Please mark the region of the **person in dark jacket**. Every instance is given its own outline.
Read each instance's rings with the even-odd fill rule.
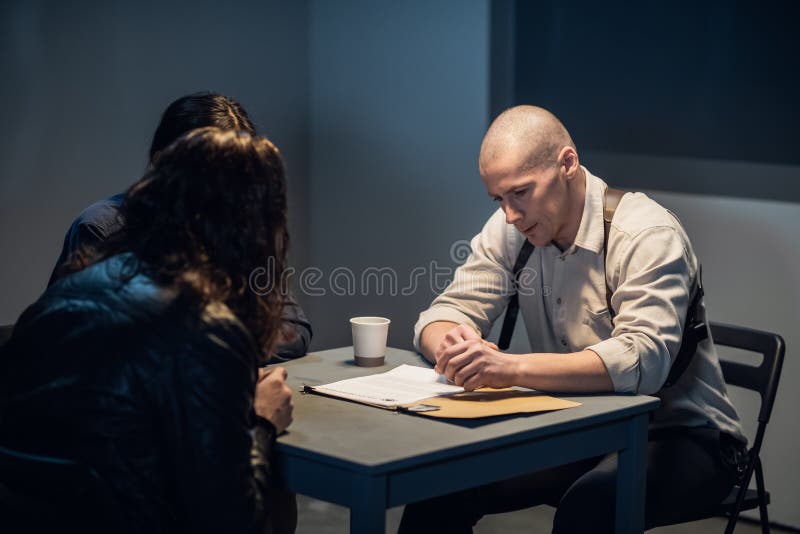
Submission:
[[[164,112],[154,134],[149,151],[150,165],[166,147],[183,134],[196,128],[207,127],[240,130],[254,136],[256,129],[243,107],[232,98],[215,93],[199,92],[181,97],[171,103]],[[76,251],[85,246],[96,246],[121,230],[125,224],[125,218],[118,212],[125,194],[120,193],[90,205],[75,219],[66,233],[62,249],[51,276],[48,287],[60,278],[69,259]],[[312,337],[312,328],[302,309],[293,299],[286,298],[282,310],[282,326],[279,341],[275,346],[273,356],[280,361],[286,361],[305,355]]]
[[[72,256],[64,275],[20,316],[10,340],[0,350],[0,445],[18,451],[73,460],[92,468],[103,480],[118,511],[105,532],[293,532],[297,513],[275,505],[268,458],[276,436],[292,422],[292,402],[284,368],[258,369],[265,361],[263,347],[272,347],[278,335],[283,297],[278,289],[268,293],[251,291],[248,280],[254,265],[266,268],[265,277],[277,281],[284,267],[288,243],[284,173],[280,153],[270,141],[238,131],[203,128],[184,135],[163,151],[144,177],[128,190],[119,209],[126,226],[95,248],[82,249]],[[64,524],[62,530],[71,531],[82,525]]]

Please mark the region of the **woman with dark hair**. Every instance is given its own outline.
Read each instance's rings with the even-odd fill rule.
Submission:
[[[168,146],[176,139],[188,131],[198,128],[212,126],[225,130],[238,130],[256,136],[255,128],[244,108],[234,99],[220,94],[207,92],[198,92],[181,97],[171,103],[165,110],[154,134],[149,152],[149,158],[150,162],[154,161],[158,153]]]
[[[243,107],[232,98],[217,93],[199,92],[181,97],[171,103],[164,112],[154,134],[149,152],[149,165],[152,166],[163,150],[180,136],[197,128],[207,127],[246,132],[252,136],[256,135],[255,127]],[[125,226],[127,219],[119,210],[124,197],[121,193],[90,205],[72,223],[65,237],[62,250],[48,284],[52,285],[69,270],[68,261],[81,248],[94,247],[113,236]],[[278,341],[271,353],[275,360],[284,361],[305,355],[312,336],[311,326],[300,306],[288,297],[284,303],[281,315],[282,322]],[[222,221],[224,225],[232,221]]]
[[[66,276],[20,316],[11,339],[0,352],[0,444],[11,449],[74,460],[93,469],[105,483],[118,511],[108,532],[261,532],[266,527],[292,531],[295,525],[289,509],[289,525],[276,522],[284,510],[270,509],[268,456],[276,435],[291,423],[292,405],[284,369],[258,370],[264,359],[262,347],[271,347],[279,330],[282,298],[279,290],[257,294],[247,286],[253,266],[264,267],[267,280],[279,280],[288,248],[284,171],[279,152],[270,141],[237,131],[206,128],[187,133],[162,151],[146,175],[128,190],[119,209],[127,224],[110,239],[73,257]],[[50,514],[75,512],[55,501]]]

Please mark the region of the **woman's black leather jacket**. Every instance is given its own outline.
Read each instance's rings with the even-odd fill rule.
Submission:
[[[262,530],[267,506],[264,494],[269,475],[267,458],[274,440],[274,427],[253,416],[253,398],[258,352],[250,335],[224,304],[213,304],[197,312],[181,296],[152,282],[134,256],[125,253],[96,264],[53,285],[21,315],[10,341],[0,350],[0,445],[17,450],[76,460],[94,469],[106,483],[119,509],[115,531],[144,532],[254,532]]]

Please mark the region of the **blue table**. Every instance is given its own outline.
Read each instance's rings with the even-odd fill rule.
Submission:
[[[599,395],[564,397],[582,403],[580,407],[531,415],[456,422],[404,414],[326,397],[296,393],[294,397],[294,424],[277,442],[277,472],[286,487],[292,491],[350,508],[350,533],[383,533],[385,529],[385,509],[615,451],[619,453],[616,503],[617,533],[643,532],[648,414],[659,406],[659,399],[645,396]],[[424,360],[413,352],[389,348],[384,367],[364,368],[354,366],[352,347],[314,353],[285,365],[289,374],[288,382],[296,392],[305,384],[314,385],[386,371],[403,363],[425,365]]]

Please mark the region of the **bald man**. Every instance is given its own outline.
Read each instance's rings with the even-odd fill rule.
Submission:
[[[606,183],[581,165],[575,144],[563,124],[551,113],[535,106],[520,106],[505,111],[491,125],[480,148],[479,169],[488,194],[500,206],[471,244],[473,253],[457,271],[452,284],[421,315],[415,327],[414,345],[438,370],[463,388],[523,386],[543,391],[640,393],[659,396],[663,402],[652,419],[649,438],[645,528],[677,522],[713,510],[733,487],[746,442],[735,410],[729,400],[712,340],[701,341],[685,372],[673,387],[663,387],[681,343],[683,327],[699,265],[688,237],[675,216],[642,193],[626,193],[617,206],[606,241],[603,217]],[[407,506],[399,532],[468,532],[483,515],[543,504],[557,505],[554,532],[612,532],[614,528],[616,454],[612,454]],[[513,268],[525,239],[534,246],[519,282],[518,298],[532,353],[507,354],[485,339],[494,321],[502,314],[514,291]],[[701,303],[698,314],[706,317]]]

